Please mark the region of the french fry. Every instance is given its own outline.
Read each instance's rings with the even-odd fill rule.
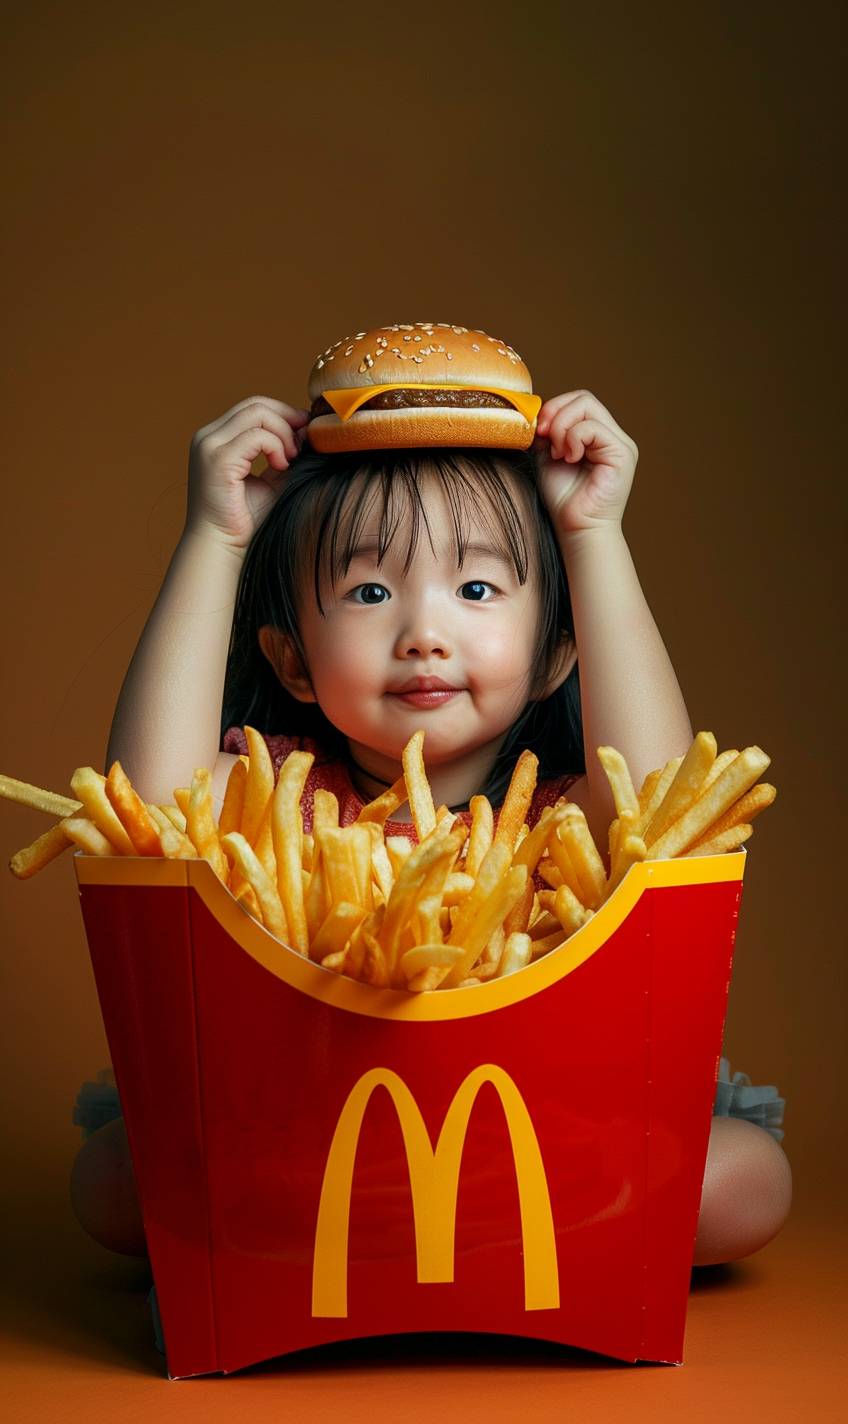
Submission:
[[[517,836],[526,818],[536,786],[538,759],[529,749],[525,749],[520,755],[515,765],[503,804],[500,810],[494,835],[494,844],[505,845],[514,854]]]
[[[529,935],[522,933],[512,933],[507,938],[505,948],[498,967],[498,977],[504,977],[524,967],[531,962],[532,950],[532,943]]]
[[[479,905],[479,909],[471,922],[465,924],[465,932],[461,939],[457,932],[457,925],[453,928],[449,940],[451,944],[461,943],[464,950],[463,958],[447,973],[444,982],[446,987],[457,985],[468,974],[493,931],[502,922],[520,896],[528,877],[526,867],[520,866],[509,869],[500,876],[495,886]],[[509,854],[508,844],[494,844],[487,859],[500,850],[504,850]],[[478,879],[482,879],[485,867],[485,862]],[[474,898],[475,892],[471,893],[466,904]]]
[[[485,796],[480,795],[471,797],[469,804],[472,820],[465,861],[465,871],[472,877],[476,876],[493,840],[493,808]]]
[[[614,747],[600,745],[597,749],[597,755],[609,782],[616,810],[619,817],[626,811],[632,814],[637,820],[641,813],[638,797],[635,792],[625,759]]]
[[[683,756],[671,760],[662,768],[649,774],[656,779],[643,806],[640,800],[641,814],[641,825],[643,829],[649,825],[656,811],[663,800],[683,761]]]
[[[556,889],[560,884],[564,883],[562,873],[559,868],[553,860],[549,858],[545,858],[539,864],[538,869],[538,873],[548,886]]]
[[[176,788],[173,793],[175,803],[183,815],[187,817],[188,810],[190,802],[190,788]]]
[[[363,980],[375,987],[382,988],[389,986],[389,978],[384,953],[377,937],[381,922],[379,914],[385,907],[380,907],[361,924],[362,939],[365,947],[361,972]]]
[[[326,956],[342,952],[346,947],[355,929],[365,917],[366,911],[363,906],[343,901],[331,909],[310,947],[310,956],[323,963]]]
[[[766,807],[772,804],[777,795],[776,788],[768,783],[758,783],[740,798],[719,818],[709,828],[702,839],[713,839],[724,832],[739,824],[747,824]],[[693,849],[700,845],[699,841],[694,843]]]
[[[112,854],[135,855],[135,850],[127,832],[107,796],[105,789],[105,778],[89,766],[76,768],[71,778],[71,789],[80,800],[82,812],[100,831],[114,847]]]
[[[249,759],[241,823],[241,832],[250,845],[255,844],[266,810],[274,791],[274,773],[272,760],[265,738],[253,727],[245,726],[244,731],[248,746]]]
[[[326,883],[324,857],[318,845],[304,900],[304,905],[310,946],[329,912],[330,906],[330,898]]]
[[[565,816],[557,834],[559,842],[567,848],[568,856],[577,883],[573,888],[584,906],[596,909],[604,899],[606,876],[604,865],[588,826],[585,815],[580,807],[573,805],[566,809]],[[629,776],[618,792],[622,803],[619,815],[619,823],[627,817],[639,818],[638,804],[634,792],[632,803],[625,804],[628,784],[632,792]],[[616,767],[613,774],[618,775],[620,770]]]
[[[463,952],[461,948],[456,946],[448,946],[441,943],[430,944],[424,943],[405,952],[400,961],[400,968],[405,978],[409,980],[431,966],[449,968],[456,964]]]
[[[556,930],[541,938],[531,938],[531,954],[533,960],[541,957],[562,945],[569,936],[568,932],[560,925]],[[586,911],[590,918],[594,912]]]
[[[120,763],[117,759],[110,769],[105,782],[106,795],[122,824],[133,847],[133,854],[145,856],[162,856],[162,851],[158,828],[147,810],[146,806],[130,783]]]
[[[194,771],[190,792],[189,805],[186,813],[187,833],[199,856],[209,862],[218,877],[226,884],[228,876],[228,865],[220,844],[214,819],[211,789],[211,772],[206,768],[199,768]],[[248,877],[239,861],[239,869]]]
[[[9,864],[10,871],[19,879],[26,879],[30,878],[74,844],[60,821],[43,833],[32,843],[12,855]]]
[[[412,842],[405,836],[389,836],[385,838],[386,849],[395,879],[398,875],[405,861],[412,852]]]
[[[371,840],[370,854],[371,858],[371,871],[373,882],[377,887],[384,902],[388,901],[394,881],[394,874],[387,850],[381,826],[373,822],[366,822]]]
[[[534,883],[532,877],[533,866],[526,866],[528,873],[527,879],[523,892],[506,917],[503,927],[503,932],[506,938],[513,934],[526,932],[529,926],[535,895]]]
[[[409,804],[419,841],[423,840],[436,826],[435,809],[431,790],[425,772],[422,749],[425,733],[421,730],[413,734],[402,753],[402,762]]]
[[[555,893],[553,908],[554,915],[559,921],[567,936],[573,933],[587,922],[588,912],[565,883]]]
[[[642,827],[635,827],[649,848],[682,816],[695,800],[716,758],[717,751],[716,740],[711,732],[698,732],[650,821]]]
[[[222,847],[232,855],[242,874],[254,893],[265,928],[283,943],[288,942],[288,930],[285,913],[276,886],[267,874],[250,845],[242,833],[230,832],[222,840]]]
[[[525,864],[531,877],[547,847],[550,838],[569,814],[566,805],[555,808],[544,808],[536,825],[522,840],[520,845],[517,845],[513,857],[513,865]]]
[[[262,924],[262,914],[257,897],[250,883],[242,878],[239,888],[233,892],[234,898],[250,916]]]
[[[643,838],[633,833],[629,833],[622,837],[619,843],[609,882],[606,888],[606,898],[614,891],[623,879],[629,869],[633,864],[646,859],[648,852]]]
[[[278,889],[288,923],[291,947],[308,956],[309,948],[301,869],[301,820],[300,802],[307,777],[314,761],[313,754],[293,750],[282,764],[272,802],[272,835],[277,867]]]
[[[87,854],[98,856],[114,856],[115,850],[111,843],[89,818],[81,816],[70,816],[63,819],[62,827],[68,837]]]
[[[322,788],[317,788],[314,793],[313,804],[313,837],[317,836],[323,829],[339,829],[339,806],[337,798],[333,792]]]
[[[401,933],[411,919],[415,898],[422,885],[428,871],[444,852],[453,837],[458,849],[463,839],[458,832],[450,829],[437,828],[429,839],[415,847],[403,864],[397,876],[388,902],[379,936],[379,940],[385,956],[390,982],[394,984],[401,950],[400,943]]]
[[[82,809],[81,804],[64,796],[9,777],[0,773],[0,797],[34,808],[53,816],[64,817],[74,814]]]
[[[147,809],[152,818],[157,824],[163,855],[169,858],[179,858],[183,859],[196,858],[197,853],[189,837],[178,831],[170,819],[161,808],[153,804],[148,804]],[[135,853],[130,849],[129,854]],[[115,853],[114,848],[111,853]]]
[[[712,824],[730,808],[735,801],[749,789],[770,764],[770,759],[758,746],[751,746],[741,751],[703,796],[697,801],[656,841],[647,848],[651,859],[669,858],[681,854],[703,835]]]
[[[186,834],[186,820],[184,815],[176,805],[166,804],[159,808],[177,830],[182,834]],[[221,833],[219,822],[219,834]]]
[[[451,906],[460,904],[473,888],[474,881],[471,875],[461,871],[452,871],[448,875],[444,885],[443,898],[444,905]]]
[[[234,831],[240,832],[242,828],[242,819],[248,770],[245,762],[240,756],[233,764],[227,780],[224,798],[219,819],[218,831],[220,839]]]
[[[753,834],[753,828],[750,824],[738,823],[725,829],[719,834],[697,844],[683,853],[685,857],[726,853],[739,848]]]
[[[386,820],[394,814],[407,799],[407,789],[405,777],[401,777],[389,788],[376,798],[362,807],[356,819],[356,823],[371,823],[384,826]]]
[[[647,774],[638,795],[641,820],[644,825],[644,816],[646,808],[650,802],[662,774],[662,767]]]
[[[532,940],[542,939],[561,928],[559,921],[552,913],[546,911],[531,925],[529,933]],[[543,893],[550,893],[551,897],[550,903],[552,906],[555,891]]]
[[[557,884],[567,884],[579,899],[583,893],[580,880],[572,858],[570,846],[563,834],[563,826],[560,825],[550,839],[548,848],[552,860],[559,873]],[[540,864],[540,871],[547,883],[551,883],[550,879]]]

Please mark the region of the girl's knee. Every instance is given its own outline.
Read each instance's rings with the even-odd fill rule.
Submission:
[[[106,1248],[126,1255],[143,1256],[148,1252],[124,1121],[120,1116],[96,1131],[83,1143],[72,1167],[70,1185],[71,1205],[78,1220],[87,1233]]]
[[[718,1117],[713,1119],[705,1172],[694,1259],[695,1265],[710,1265],[742,1258],[755,1252],[768,1243],[781,1229],[790,1210],[792,1189],[791,1171],[787,1157],[774,1137],[763,1128],[741,1119]]]

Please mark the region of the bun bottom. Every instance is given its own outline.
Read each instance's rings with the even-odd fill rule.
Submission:
[[[525,450],[532,444],[537,422],[529,423],[518,410],[485,408],[410,407],[394,410],[359,410],[345,422],[335,415],[322,415],[313,419],[306,428],[309,443],[319,452],[332,453],[352,450],[442,446],[507,448]]]

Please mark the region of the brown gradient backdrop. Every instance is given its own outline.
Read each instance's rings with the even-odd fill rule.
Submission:
[[[608,4],[591,17],[581,5],[448,7],[212,5],[131,14],[100,1],[78,9],[38,0],[8,34],[4,77],[8,214],[2,229],[5,350],[2,771],[62,791],[76,765],[102,766],[114,700],[181,527],[191,433],[255,392],[306,404],[306,375],[318,350],[359,326],[429,318],[480,327],[511,342],[530,365],[539,394],[590,388],[637,441],[641,454],[625,528],[645,590],[679,675],[695,728],[712,728],[722,748],[757,742],[769,752],[780,799],[756,826],[745,885],[727,1032],[730,1061],[788,1097],[785,1144],[795,1171],[798,1220],[838,1212],[844,1173],[845,776],[836,737],[843,734],[844,410],[837,303],[840,6],[697,6]],[[78,1086],[109,1061],[68,858],[25,885],[3,877],[4,1069],[7,1222],[35,1248],[73,1242],[80,1261],[94,1257],[66,1207],[67,1173],[81,1136],[69,1119]],[[0,815],[4,859],[49,824],[35,812],[3,804]],[[76,1353],[98,1363],[98,1324]],[[78,1260],[62,1279],[74,1314]]]

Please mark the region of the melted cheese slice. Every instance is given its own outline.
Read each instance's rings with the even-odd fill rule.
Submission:
[[[529,423],[534,423],[543,399],[535,394],[479,385],[446,384],[432,385],[408,381],[355,388],[348,388],[336,390],[326,390],[321,393],[339,417],[344,421],[350,418],[360,406],[377,394],[394,389],[451,390],[482,390],[497,394],[514,406]]]

